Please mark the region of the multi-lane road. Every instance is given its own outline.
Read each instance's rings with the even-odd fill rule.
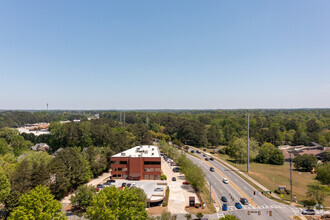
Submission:
[[[240,219],[252,219],[250,220],[259,219],[290,219],[290,216],[300,215],[302,209],[293,207],[276,202],[264,196],[234,172],[215,160],[213,161],[205,161],[205,157],[202,155],[206,152],[201,152],[201,154],[194,153],[198,158],[187,154],[187,157],[204,170],[205,176],[207,182],[211,183],[212,188],[222,205],[221,196],[225,196],[227,199],[228,211],[224,211],[220,210],[217,217],[221,217],[228,213],[233,214]],[[238,209],[234,206],[235,202],[239,202],[241,197],[245,198],[249,201],[249,205],[242,205],[243,209]],[[223,183],[223,178],[227,178],[229,180],[229,184]],[[214,167],[215,171],[211,173],[210,166]],[[210,154],[205,155],[210,159]]]

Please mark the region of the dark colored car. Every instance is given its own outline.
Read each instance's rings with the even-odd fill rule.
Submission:
[[[110,186],[112,184],[108,181],[102,184],[105,186]]]
[[[174,173],[175,172],[179,172],[180,171],[179,167],[176,167],[172,169]]]
[[[193,150],[191,150],[191,153],[195,153],[195,151]]]
[[[196,150],[196,153],[199,154],[200,154],[200,151]]]
[[[203,157],[207,157],[206,154],[203,154]]]
[[[248,205],[249,204],[247,199],[245,198],[240,198],[240,202],[244,205]]]
[[[176,181],[176,177],[172,177],[172,181]]]
[[[210,167],[210,171],[212,172],[216,171],[214,169],[214,167]]]
[[[238,202],[237,203],[236,201],[235,206],[237,209],[242,209],[242,205]]]
[[[211,156],[210,161],[214,161],[214,157],[213,159]]]
[[[205,158],[206,161],[209,161],[209,158]]]
[[[122,183],[122,185],[120,186],[125,187],[126,185],[126,183]]]
[[[131,183],[129,183],[128,182],[127,187],[131,187]]]
[[[221,199],[221,201],[226,202],[227,202],[227,200],[225,196],[222,196]]]
[[[222,206],[222,210],[225,211],[227,211],[227,204],[223,204]]]
[[[203,150],[204,151],[206,151],[205,147]]]
[[[109,182],[111,183],[115,183],[117,181],[113,179],[110,179]]]
[[[302,213],[304,215],[315,215],[315,213],[316,215],[315,210],[311,209],[305,209],[307,210],[303,210]]]
[[[102,184],[98,184],[97,187],[98,188],[100,189],[106,187]]]

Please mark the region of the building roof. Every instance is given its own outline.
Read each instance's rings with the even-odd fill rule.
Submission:
[[[144,145],[140,146],[137,146],[130,149],[117,154],[112,156],[113,157],[160,157],[160,155],[158,147],[153,145]]]

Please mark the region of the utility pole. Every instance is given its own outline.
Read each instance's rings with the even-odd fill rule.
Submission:
[[[211,181],[210,182],[210,205],[212,202],[211,189],[212,191]]]
[[[120,112],[120,124],[122,121],[122,112]]]
[[[292,163],[291,152],[290,155],[290,183],[291,197],[291,204],[292,202]]]
[[[247,175],[249,172],[249,113],[247,116]]]
[[[123,123],[125,127],[125,113],[124,111],[124,114]]]

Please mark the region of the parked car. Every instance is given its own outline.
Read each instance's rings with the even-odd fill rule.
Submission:
[[[225,211],[227,211],[228,207],[227,209],[227,204],[223,204],[222,206],[222,210]]]
[[[191,153],[195,153],[195,151],[193,150],[191,150]]]
[[[203,157],[206,157],[206,154],[203,154]]]
[[[176,177],[172,177],[172,181],[176,181]]]
[[[214,158],[210,157],[210,161],[214,161]]]
[[[98,188],[100,189],[106,187],[102,184],[98,184],[97,187]]]
[[[163,192],[164,189],[162,188],[158,187],[154,189],[154,191],[161,192]]]
[[[179,167],[176,167],[172,169],[174,173],[175,172],[179,172],[180,168],[179,170]]]
[[[224,196],[222,196],[221,199],[221,201],[226,202],[227,202],[227,198]]]
[[[128,182],[127,187],[131,187],[131,183],[129,183]]]
[[[121,187],[122,185],[122,187],[126,187],[126,183],[122,183]]]
[[[303,210],[302,213],[304,215],[315,215],[316,214],[315,210],[311,209],[305,209],[307,210]]]
[[[199,154],[200,154],[200,151],[196,150],[196,153]]]
[[[203,151],[206,151],[206,148],[204,148]]]
[[[229,182],[226,177],[225,179],[224,177],[223,181],[224,182],[222,183],[229,184]]]
[[[209,161],[209,158],[205,158],[206,161]]]
[[[112,184],[108,181],[102,184],[105,186],[110,186]]]
[[[244,205],[248,205],[249,204],[247,199],[245,198],[240,198],[240,202]]]
[[[238,202],[237,203],[236,201],[235,206],[237,209],[242,209],[242,205]]]
[[[210,167],[210,171],[212,172],[216,171],[214,169],[214,167]]]
[[[109,183],[115,183],[117,181],[113,179],[108,180],[111,182]]]
[[[190,184],[190,182],[186,181],[184,181],[183,184],[186,185]]]

